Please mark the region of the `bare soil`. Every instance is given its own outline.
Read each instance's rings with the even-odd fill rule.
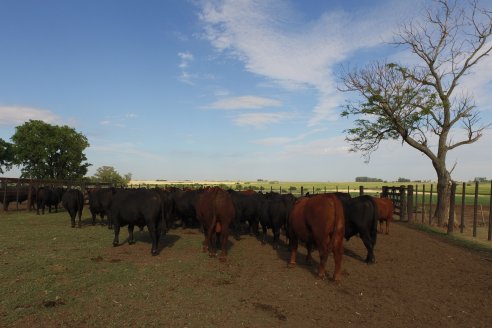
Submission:
[[[345,243],[345,253],[343,265],[343,277],[340,283],[316,278],[317,263],[304,265],[305,248],[300,247],[297,268],[287,269],[288,251],[285,244],[277,251],[248,235],[237,241],[231,238],[228,261],[223,263],[200,252],[201,235],[197,230],[175,229],[166,236],[159,257],[150,257],[150,244],[145,232],[137,233],[137,244],[130,246],[126,244],[113,248],[108,234],[108,247],[99,255],[87,259],[90,264],[111,263],[137,267],[140,275],[133,282],[115,281],[109,296],[88,298],[76,286],[60,299],[52,300],[53,315],[33,314],[13,323],[13,327],[96,326],[139,326],[190,327],[437,327],[492,327],[492,259],[489,255],[463,249],[445,242],[441,238],[414,229],[404,222],[391,225],[390,235],[379,234],[376,248],[376,264],[368,265],[363,262],[366,251],[360,239],[356,237]],[[77,314],[67,308],[72,299],[77,299]],[[333,256],[329,257],[327,269],[331,276],[333,269]],[[103,229],[100,227],[87,227],[87,229]]]

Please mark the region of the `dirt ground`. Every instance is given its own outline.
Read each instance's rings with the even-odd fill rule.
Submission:
[[[115,285],[109,299],[87,298],[75,285],[70,295],[80,303],[79,313],[75,315],[62,306],[56,307],[52,316],[28,316],[16,322],[14,327],[93,326],[121,326],[121,321],[133,326],[188,327],[440,327],[492,327],[492,257],[488,254],[464,249],[444,241],[441,237],[418,231],[407,224],[398,222],[391,225],[389,235],[379,234],[375,250],[376,264],[368,265],[363,262],[367,252],[358,236],[345,243],[345,254],[342,266],[342,279],[341,283],[316,279],[318,252],[314,253],[315,264],[306,265],[304,259],[306,253],[304,247],[299,246],[298,267],[291,269],[287,268],[288,250],[284,243],[277,252],[269,245],[263,245],[252,236],[243,236],[239,242],[230,237],[230,249],[227,263],[223,263],[200,252],[202,236],[197,230],[174,228],[165,237],[158,257],[150,256],[150,241],[145,231],[136,234],[137,243],[131,246],[124,244],[116,248],[110,247],[111,237],[108,232],[108,247],[85,261],[94,265],[104,262],[137,267],[141,273],[139,280],[124,286]],[[333,255],[329,256],[327,271],[331,277],[333,271]],[[122,229],[122,242],[126,237],[126,231]],[[82,229],[106,229],[91,226]]]

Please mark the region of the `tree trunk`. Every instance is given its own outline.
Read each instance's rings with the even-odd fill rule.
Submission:
[[[437,205],[435,211],[434,216],[437,220],[439,227],[441,227],[447,223],[449,214],[450,189],[451,177],[449,173],[445,167],[439,166],[439,169],[435,166],[438,177],[437,190]]]

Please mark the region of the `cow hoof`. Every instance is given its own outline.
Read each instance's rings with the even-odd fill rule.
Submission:
[[[76,228],[75,227],[74,223],[73,225],[71,225],[72,228]]]
[[[113,242],[113,246],[115,247],[119,246],[119,243],[115,242]]]
[[[152,256],[154,256],[158,255],[158,251],[156,250],[152,250],[151,252]]]
[[[135,241],[134,240],[130,240],[129,239],[128,244],[131,245],[135,244]]]
[[[219,258],[220,262],[226,262],[227,261],[227,257],[225,256],[220,256]]]
[[[289,263],[288,263],[287,267],[290,268],[295,268],[296,267],[296,263],[291,262]]]
[[[276,250],[278,250],[279,246],[277,245],[273,245],[273,249]]]
[[[319,274],[318,273],[317,278],[321,280],[325,280],[326,279],[326,275],[324,274]]]

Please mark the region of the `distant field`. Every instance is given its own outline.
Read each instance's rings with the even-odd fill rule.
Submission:
[[[381,193],[383,186],[389,186],[414,185],[414,192],[419,191],[416,200],[420,205],[423,187],[425,186],[426,196],[426,202],[428,202],[432,183],[433,187],[433,203],[437,201],[436,194],[437,182],[418,183],[412,182],[407,183],[397,182],[311,182],[307,181],[303,182],[275,181],[216,181],[194,180],[165,181],[153,180],[136,180],[129,183],[133,186],[154,186],[156,185],[163,186],[167,185],[196,187],[212,185],[219,185],[225,188],[240,189],[252,189],[256,190],[281,192],[290,192],[298,196],[301,194],[301,187],[304,193],[308,192],[313,193],[332,192],[336,191],[347,192],[354,196],[359,194],[359,188],[363,185],[365,194],[377,196]],[[490,183],[479,183],[479,200],[478,204],[484,206],[489,204],[490,198]],[[471,206],[474,202],[475,184],[470,182],[465,185],[465,204]],[[462,181],[457,185],[456,199],[456,203],[461,205],[462,185]]]

